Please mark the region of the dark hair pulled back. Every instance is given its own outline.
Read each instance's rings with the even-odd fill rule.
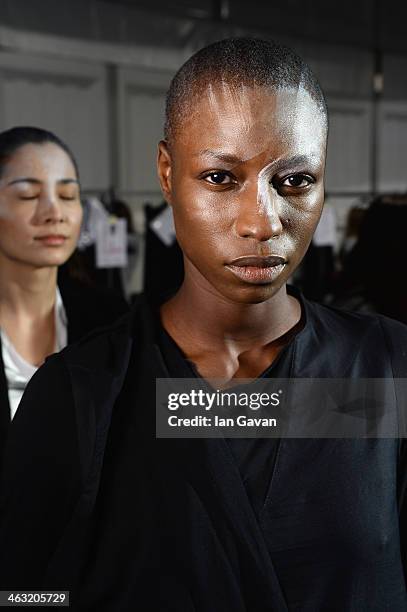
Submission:
[[[35,144],[40,145],[50,143],[54,144],[62,149],[69,157],[74,167],[76,174],[79,180],[79,172],[77,162],[70,148],[57,136],[52,132],[41,128],[29,126],[17,126],[0,133],[0,177],[1,177],[4,167],[16,151],[21,147],[28,144]]]

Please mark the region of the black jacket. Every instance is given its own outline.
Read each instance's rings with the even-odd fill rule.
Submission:
[[[142,301],[116,325],[52,356],[32,379],[14,421],[8,445],[2,490],[0,532],[0,589],[70,589],[73,609],[97,611],[248,612],[346,612],[407,611],[406,583],[402,572],[406,565],[405,449],[397,439],[304,440],[282,439],[267,500],[260,519],[256,519],[224,439],[155,440],[155,378],[169,376],[155,339],[156,327],[148,305]],[[294,339],[293,376],[301,378],[402,377],[407,371],[407,327],[382,317],[343,313],[304,301],[306,319],[304,328]]]
[[[67,317],[68,324],[67,331],[69,344],[78,340],[90,332],[98,328],[112,323],[129,310],[127,303],[119,296],[109,291],[91,287],[70,278],[66,272],[62,272],[58,278],[58,284]],[[5,443],[10,425],[10,408],[8,396],[8,389],[2,357],[1,344],[0,340],[0,455]]]

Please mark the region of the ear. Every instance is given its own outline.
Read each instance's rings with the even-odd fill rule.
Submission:
[[[162,192],[167,204],[172,205],[172,162],[169,147],[167,141],[161,140],[158,145],[157,164],[157,168],[158,176]]]

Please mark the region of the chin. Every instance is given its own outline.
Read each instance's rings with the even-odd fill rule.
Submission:
[[[34,266],[39,268],[44,267],[51,267],[60,266],[64,264],[68,260],[70,255],[59,253],[54,253],[37,259],[33,262]]]
[[[277,294],[285,283],[277,285],[261,285],[245,287],[230,293],[226,296],[228,300],[238,304],[257,304],[265,302]]]

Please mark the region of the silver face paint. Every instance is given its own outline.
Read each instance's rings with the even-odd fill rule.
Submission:
[[[301,83],[295,88],[275,88],[273,102],[274,107],[267,112],[263,109],[258,113],[251,96],[256,89],[244,84],[232,85],[226,82],[208,84],[206,91],[206,99],[217,130],[220,135],[225,134],[226,144],[231,133],[235,132],[237,138],[247,145],[250,141],[250,147],[241,150],[240,161],[244,163],[262,155],[264,151],[264,142],[259,141],[257,135],[252,139],[253,126],[264,128],[264,133],[268,135],[270,128],[270,116],[275,118],[275,124],[281,126],[281,130],[278,136],[281,143],[290,146],[294,138],[297,150],[306,150],[309,145],[317,136],[316,131],[321,130],[326,131],[326,124],[310,120],[310,95]],[[259,97],[264,93],[264,89],[258,87]],[[321,118],[323,113],[321,109]]]
[[[247,93],[253,91],[253,88],[242,83],[238,85],[231,85],[223,80],[221,83],[209,84],[206,90],[206,94],[208,99],[208,105],[213,115],[218,121],[227,120],[230,116],[229,110],[233,107],[234,117],[234,122],[244,134],[249,133],[253,123],[253,108],[249,100]]]
[[[271,171],[277,160],[275,160],[267,165],[259,172],[257,186],[258,184],[257,197],[257,201],[259,209],[259,212],[265,212],[268,214],[272,214],[276,212],[273,209],[273,201],[271,195],[271,190],[270,179]]]

